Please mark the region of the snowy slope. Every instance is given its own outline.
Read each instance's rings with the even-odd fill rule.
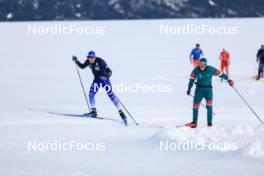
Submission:
[[[164,20],[140,21],[56,22],[31,23],[1,23],[1,63],[0,76],[1,83],[0,102],[0,175],[121,175],[213,175],[262,175],[264,159],[264,131],[248,108],[244,104],[228,84],[222,83],[216,78],[214,82],[214,110],[216,115],[214,119],[215,126],[211,129],[206,128],[206,113],[201,106],[198,129],[175,128],[175,125],[181,125],[191,120],[192,99],[185,94],[190,73],[192,69],[188,59],[190,51],[196,42],[200,43],[210,64],[219,67],[218,55],[223,47],[230,51],[232,59],[231,76],[235,81],[237,87],[261,117],[264,118],[263,90],[264,86],[263,80],[256,82],[252,78],[256,73],[255,53],[263,42],[261,37],[264,20],[260,19],[242,19],[202,20]],[[96,49],[97,55],[105,59],[114,72],[111,80],[113,84],[127,83],[163,84],[173,86],[173,91],[169,93],[140,93],[118,92],[119,97],[141,125],[135,126],[131,120],[127,128],[117,121],[88,119],[80,118],[87,110],[77,75],[71,56],[75,53],[83,62],[89,49]],[[27,151],[28,140],[35,140],[41,142],[51,142],[58,140],[65,142],[72,140],[83,142],[104,142],[106,146],[106,151]],[[238,35],[160,35],[160,24],[172,26],[185,26],[189,24],[217,26],[235,26],[238,30]],[[102,26],[106,29],[106,35],[27,35],[28,24],[42,26],[66,25],[89,26],[95,27]],[[238,149],[225,151],[221,150],[185,151],[160,151],[160,141],[167,141],[173,143],[188,141],[200,142],[198,140],[206,140],[213,143],[222,142],[236,143]],[[119,120],[118,115],[105,93],[98,93],[96,99],[100,116],[105,116]],[[87,91],[92,77],[90,69],[80,71]],[[156,128],[159,124],[166,128]]]

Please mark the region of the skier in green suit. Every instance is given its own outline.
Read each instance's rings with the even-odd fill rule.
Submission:
[[[212,127],[213,109],[213,98],[212,77],[214,76],[218,76],[223,79],[227,80],[230,86],[234,86],[234,81],[228,78],[228,76],[215,68],[211,66],[207,65],[207,59],[203,58],[202,58],[198,67],[194,68],[194,69],[191,74],[190,80],[188,86],[187,95],[191,95],[191,90],[196,79],[196,86],[194,98],[193,103],[193,120],[192,122],[185,125],[192,128],[196,128],[197,126],[198,116],[198,112],[200,104],[203,98],[205,98],[206,102],[207,115],[207,119],[208,127]]]

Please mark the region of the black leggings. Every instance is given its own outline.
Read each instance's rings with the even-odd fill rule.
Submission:
[[[263,75],[264,63],[262,63],[260,62],[259,64],[258,77],[263,77]]]

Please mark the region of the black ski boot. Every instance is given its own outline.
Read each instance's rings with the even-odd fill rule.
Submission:
[[[126,127],[128,125],[127,118],[122,110],[119,110],[119,115],[120,113],[121,118],[123,121]]]
[[[89,117],[96,118],[97,117],[97,113],[96,108],[91,108],[91,111],[89,113],[88,112],[86,116]]]

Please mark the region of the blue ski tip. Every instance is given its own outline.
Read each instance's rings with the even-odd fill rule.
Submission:
[[[87,118],[95,118],[97,117],[88,113],[84,113],[82,116],[82,117]]]

